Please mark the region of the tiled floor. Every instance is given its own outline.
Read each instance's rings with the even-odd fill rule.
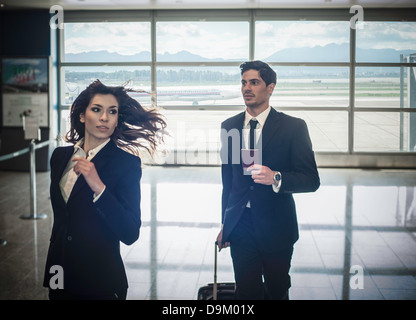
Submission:
[[[296,195],[300,233],[300,239],[296,244],[291,268],[292,284],[289,297],[294,300],[305,299],[416,299],[416,171],[387,170],[383,171],[328,169],[320,169],[322,186],[316,193]],[[144,169],[142,184],[142,199],[143,225],[140,239],[131,246],[121,246],[130,286],[127,299],[196,299],[198,288],[213,280],[214,241],[219,230],[221,185],[219,167],[148,167]],[[49,172],[37,173],[37,212],[47,214],[46,220],[23,220],[18,217],[30,211],[29,192],[29,174],[20,172],[0,172],[0,237],[7,241],[6,246],[0,246],[0,299],[47,299],[47,292],[42,286],[45,259],[52,222],[52,214],[48,196]],[[233,273],[229,249],[219,252],[218,259],[218,281],[233,281]]]

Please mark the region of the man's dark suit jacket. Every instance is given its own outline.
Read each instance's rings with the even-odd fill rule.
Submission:
[[[106,186],[105,190],[97,201],[93,204],[93,192],[81,174],[74,186],[67,203],[63,199],[59,185],[66,166],[74,151],[74,146],[56,148],[51,158],[51,176],[50,195],[54,216],[54,220],[45,271],[44,286],[49,287],[50,278],[55,274],[49,271],[54,264],[63,267],[64,277],[64,289],[76,294],[95,296],[112,295],[128,287],[126,274],[120,253],[120,241],[128,245],[138,240],[141,223],[140,206],[140,195],[141,163],[140,159],[118,148],[111,140],[92,160],[101,179]]]
[[[250,201],[251,215],[256,238],[264,250],[271,251],[293,245],[298,239],[298,228],[295,205],[292,193],[316,191],[321,186],[311,142],[306,124],[303,120],[286,115],[272,108],[263,127],[261,138],[262,144],[262,165],[266,166],[275,171],[282,172],[282,181],[279,193],[274,192],[271,185],[264,185],[255,183],[250,175],[244,175],[241,162],[232,158],[232,148],[241,149],[241,147],[236,148],[235,143],[242,145],[242,130],[244,123],[245,111],[224,121],[221,126],[222,146],[221,150],[223,191],[222,196],[222,218],[223,228],[222,243],[229,242],[231,233],[242,215],[248,201]],[[239,130],[240,142],[233,139],[230,130]]]

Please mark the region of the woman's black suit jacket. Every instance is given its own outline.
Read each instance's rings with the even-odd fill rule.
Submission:
[[[223,186],[222,203],[223,243],[231,241],[230,236],[246,207],[247,202],[250,201],[251,211],[251,218],[256,236],[258,242],[264,250],[271,251],[292,245],[298,240],[298,228],[295,205],[292,193],[303,192],[313,192],[319,188],[320,182],[311,142],[306,124],[303,120],[286,115],[272,108],[263,127],[261,138],[261,151],[262,165],[266,166],[275,171],[280,171],[282,175],[282,183],[279,193],[275,193],[270,185],[265,185],[254,183],[250,175],[244,175],[241,160],[231,156],[238,154],[242,144],[242,132],[245,116],[243,112],[222,122],[221,138],[222,182]]]
[[[107,187],[99,199],[93,204],[93,192],[81,174],[74,186],[67,203],[63,200],[59,184],[66,166],[74,151],[74,147],[60,147],[55,150],[50,160],[51,168],[51,176],[50,195],[54,216],[54,220],[45,270],[44,286],[49,288],[50,278],[55,274],[50,272],[53,265],[62,266],[64,275],[64,289],[76,294],[95,296],[113,295],[120,291],[126,290],[128,286],[126,274],[120,253],[120,241],[128,245],[134,243],[138,238],[141,224],[140,203],[140,195],[141,163],[140,158],[132,155],[117,147],[111,140],[92,160],[101,179]]]

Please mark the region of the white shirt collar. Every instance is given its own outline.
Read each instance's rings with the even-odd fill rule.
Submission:
[[[109,138],[104,142],[93,149],[89,150],[88,155],[88,157],[85,153],[85,152],[82,147],[83,147],[84,143],[84,138],[81,138],[74,146],[74,154],[80,152],[85,155],[84,156],[84,157],[87,156],[87,159],[90,160],[103,148],[104,148],[106,144],[110,141],[110,138]]]
[[[249,125],[249,121],[253,118],[254,118],[258,121],[260,126],[259,128],[262,128],[271,110],[271,106],[267,106],[269,107],[261,113],[256,117],[252,117],[248,112],[246,108],[245,115],[244,128],[245,128]]]

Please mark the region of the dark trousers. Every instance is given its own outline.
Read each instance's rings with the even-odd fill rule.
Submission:
[[[49,289],[49,299],[52,300],[126,300],[127,293],[127,289],[116,293],[110,294],[105,294],[101,295],[93,296],[78,294],[73,293],[63,289]]]
[[[275,300],[288,299],[288,290],[291,286],[289,272],[291,259],[293,251],[293,246],[269,252],[264,251],[259,244],[253,229],[251,218],[251,210],[247,207],[240,220],[230,236],[230,247],[234,270],[236,285],[236,299],[241,300],[261,300],[270,299]]]

